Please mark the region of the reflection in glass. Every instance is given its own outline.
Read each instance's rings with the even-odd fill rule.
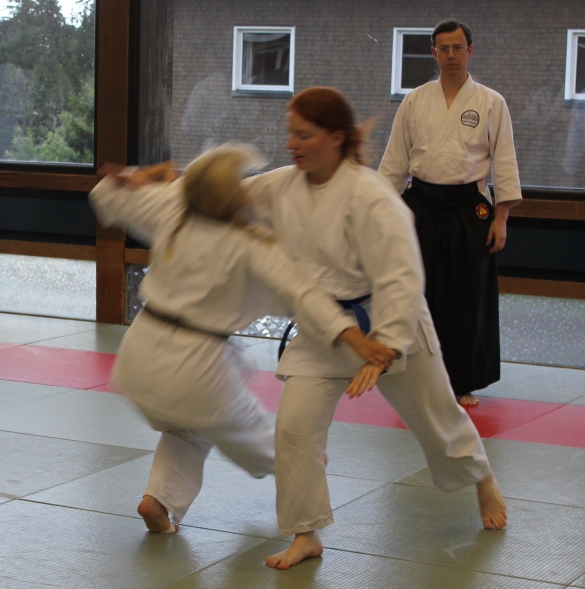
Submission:
[[[407,89],[413,89],[431,80],[435,77],[435,62],[431,53],[430,42],[430,36],[427,34],[422,35],[418,34],[403,34],[402,72],[401,87]]]
[[[96,321],[96,269],[95,262],[75,260],[0,254],[0,311],[6,312]]]
[[[290,318],[286,317],[270,316],[265,316],[253,322],[247,327],[241,331],[235,333],[254,336],[261,337],[281,339],[286,329],[290,322]],[[297,329],[295,325],[290,332],[288,338],[291,339],[296,335]]]
[[[276,85],[289,86],[290,33],[243,33],[243,44],[242,85]]]
[[[148,266],[140,264],[126,264],[126,271],[127,291],[126,300],[126,323],[132,323],[139,311],[143,308],[143,304],[139,297],[139,288],[142,281],[148,270]]]
[[[0,160],[92,164],[94,147],[94,84],[95,38],[95,0],[27,0],[7,1],[0,1]]]
[[[576,77],[575,92],[577,94],[581,94],[585,93],[585,36],[584,36],[578,38],[577,56]]]

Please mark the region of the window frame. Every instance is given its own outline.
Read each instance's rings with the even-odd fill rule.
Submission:
[[[577,68],[577,56],[579,39],[582,38],[585,43],[585,29],[567,29],[567,36],[566,72],[565,77],[565,100],[576,100],[585,101],[585,92],[579,93],[575,91]]]
[[[284,94],[287,96],[294,94],[295,33],[295,26],[234,26],[233,39],[232,91],[232,92],[239,93]],[[244,33],[285,33],[290,35],[289,66],[289,84],[285,86],[283,85],[260,85],[242,84],[243,42]]]
[[[404,96],[415,88],[402,88],[402,72],[403,50],[403,41],[405,35],[428,35],[430,39],[433,29],[432,27],[393,27],[393,34],[392,72],[391,79],[391,95],[396,96]],[[429,54],[432,58],[431,48],[429,44]]]

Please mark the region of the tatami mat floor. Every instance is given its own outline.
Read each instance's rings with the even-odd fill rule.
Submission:
[[[0,589],[58,588],[63,589],[361,589],[522,589],[585,588],[585,370],[503,363],[502,381],[482,392],[482,409],[470,413],[478,425],[509,506],[509,525],[504,532],[483,532],[471,488],[447,495],[432,488],[421,450],[410,433],[388,413],[384,425],[376,425],[379,411],[341,409],[330,431],[328,472],[336,522],[322,533],[325,554],[282,573],[264,566],[264,559],[291,539],[278,536],[274,512],[274,479],[253,480],[214,451],[207,464],[204,488],[175,536],[148,534],[135,510],[145,483],[157,438],[124,397],[108,392],[107,373],[125,327],[0,313]],[[236,338],[258,369],[251,384],[273,412],[277,395],[266,373],[274,369],[274,342],[250,338]]]

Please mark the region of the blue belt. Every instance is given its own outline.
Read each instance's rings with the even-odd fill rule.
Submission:
[[[341,305],[342,308],[353,311],[356,317],[360,329],[363,333],[368,334],[371,328],[371,322],[367,312],[360,304],[371,298],[371,293],[351,300],[337,300],[337,303]],[[286,347],[289,334],[296,323],[292,320],[285,330],[281,339],[278,351],[278,359],[279,361]]]
[[[366,335],[371,331],[371,323],[367,312],[361,304],[371,298],[371,293],[351,300],[340,300],[336,301],[346,310],[353,310],[361,330]]]

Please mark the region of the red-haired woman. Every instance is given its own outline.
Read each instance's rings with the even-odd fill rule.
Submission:
[[[421,443],[436,486],[443,490],[455,490],[476,483],[484,528],[504,528],[506,521],[506,508],[475,426],[454,399],[433,325],[423,294],[423,271],[411,213],[394,188],[363,163],[363,133],[356,125],[352,106],[339,91],[329,88],[310,88],[297,95],[288,106],[289,149],[295,164],[260,175],[251,181],[249,195],[256,218],[269,224],[287,253],[299,261],[328,292],[358,315],[368,312],[372,327],[363,327],[371,337],[395,351],[394,364],[377,382],[380,390]],[[382,369],[372,365],[364,365],[350,347],[342,345],[332,352],[306,338],[301,329],[282,357],[276,373],[285,380],[276,425],[276,472],[278,521],[281,535],[296,535],[289,548],[266,559],[269,566],[284,570],[308,557],[320,556],[323,549],[317,531],[333,522],[323,458],[328,430],[337,404],[346,389],[348,380],[358,371],[359,378],[377,379]]]

